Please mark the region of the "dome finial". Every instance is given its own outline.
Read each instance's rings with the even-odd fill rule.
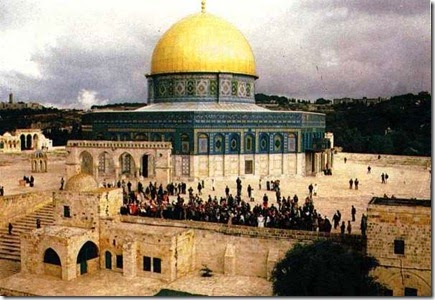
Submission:
[[[204,13],[205,13],[206,5],[206,0],[202,0],[201,3],[201,12]]]

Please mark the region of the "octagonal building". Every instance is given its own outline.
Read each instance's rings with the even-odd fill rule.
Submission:
[[[201,179],[212,177],[244,176],[275,177],[291,175],[311,175],[332,167],[332,157],[325,134],[325,114],[295,111],[272,111],[255,104],[255,83],[257,78],[255,58],[248,41],[240,31],[228,22],[205,11],[204,6],[201,12],[188,16],[177,22],[164,33],[155,47],[151,60],[150,74],[146,75],[148,87],[148,105],[133,111],[103,111],[90,113],[84,117],[84,136],[86,140],[168,142],[172,143],[171,166],[171,178],[176,179]],[[118,169],[116,178],[122,176],[152,178],[156,159],[144,152],[143,156],[113,157]]]

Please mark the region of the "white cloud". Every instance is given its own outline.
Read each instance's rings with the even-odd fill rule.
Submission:
[[[79,93],[77,100],[79,107],[75,106],[75,108],[89,109],[91,106],[96,105],[104,105],[108,104],[109,100],[107,99],[101,99],[97,98],[98,92],[91,90],[82,89]]]

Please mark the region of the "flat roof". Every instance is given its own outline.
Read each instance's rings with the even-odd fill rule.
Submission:
[[[371,204],[381,205],[396,206],[414,206],[431,207],[431,200],[421,199],[413,199],[393,198],[387,198],[375,197],[369,202],[369,206]]]

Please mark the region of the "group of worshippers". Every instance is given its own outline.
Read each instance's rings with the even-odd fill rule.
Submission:
[[[23,179],[26,185],[27,186],[34,187],[34,178],[33,176],[27,177],[29,176],[23,176]]]
[[[124,203],[120,210],[122,215],[135,215],[168,219],[200,221],[261,227],[327,232],[331,232],[332,225],[328,218],[318,213],[314,207],[312,196],[306,197],[304,203],[300,203],[297,194],[293,197],[281,197],[276,182],[274,187],[277,192],[277,205],[269,205],[266,193],[263,199],[263,204],[257,204],[253,206],[247,201],[242,200],[241,194],[242,186],[240,178],[236,180],[237,188],[237,194],[233,197],[227,185],[225,189],[225,195],[219,198],[215,196],[202,199],[198,193],[194,195],[192,186],[188,190],[188,195],[186,195],[185,183],[176,184],[170,183],[164,188],[162,184],[150,183],[144,190],[139,181],[136,192],[124,188]],[[170,202],[169,195],[178,195]]]

